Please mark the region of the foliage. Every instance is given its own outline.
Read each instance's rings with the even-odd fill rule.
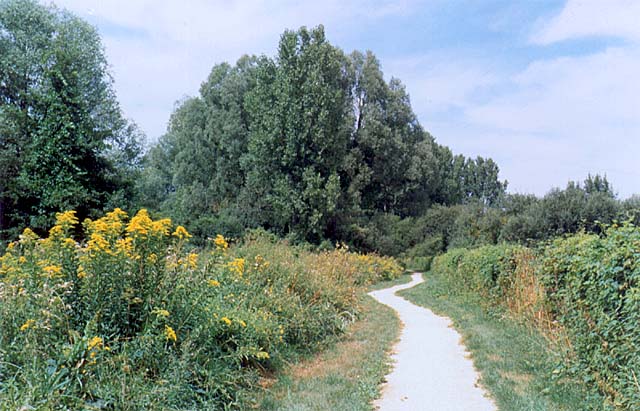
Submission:
[[[214,229],[230,229],[224,233],[237,235],[240,228],[262,227],[295,240],[318,244],[324,240],[361,245],[361,249],[397,255],[403,247],[377,232],[382,220],[420,216],[434,203],[452,204],[472,202],[493,205],[503,196],[506,184],[498,180],[498,167],[492,160],[479,157],[475,160],[453,155],[422,128],[413,112],[407,92],[398,78],[385,81],[378,59],[370,52],[346,54],[327,40],[321,27],[288,31],[282,34],[276,58],[243,56],[234,66],[224,63],[214,66],[199,95],[182,102],[173,113],[167,134],[150,150],[139,187],[144,205],[163,212],[197,231],[201,239],[215,234]]]
[[[568,351],[567,361],[553,372],[559,375],[571,375],[596,388],[609,399],[608,406],[620,409],[637,409],[640,405],[637,378],[640,338],[637,327],[639,307],[637,272],[639,264],[640,229],[629,223],[607,226],[600,235],[583,233],[557,239],[545,246],[537,253],[518,245],[486,246],[474,249],[453,249],[433,261],[432,270],[451,293],[470,293],[477,296],[476,302],[489,310],[498,309],[507,311],[530,324],[535,324],[553,339],[562,334],[569,342],[568,346],[557,345],[556,349]]]
[[[564,190],[553,189],[541,199],[521,198],[521,202],[507,220],[500,234],[501,238],[507,241],[529,242],[533,240],[544,240],[565,234],[575,233],[582,229],[598,233],[600,229],[600,223],[610,223],[615,219],[621,217],[622,209],[620,202],[616,200],[607,178],[597,175],[588,177],[582,185],[575,182],[569,182]]]
[[[133,184],[140,149],[136,127],[124,120],[117,103],[103,49],[95,28],[69,13],[28,0],[1,0],[0,5],[0,145],[0,236],[4,239],[17,234],[16,229],[28,225],[42,233],[52,222],[53,211],[74,208],[82,218],[108,206],[132,200]]]
[[[637,326],[640,317],[640,288],[638,278],[640,263],[640,229],[630,224],[609,226],[601,236],[589,234],[580,234],[564,239],[558,239],[548,246],[541,261],[541,274],[548,291],[548,295],[558,317],[570,336],[573,355],[566,371],[583,377],[585,381],[596,386],[612,400],[613,404],[622,409],[637,409],[640,405],[640,392],[637,373],[640,368],[640,332]]]
[[[263,232],[254,232],[235,248],[221,235],[214,237],[208,249],[198,254],[188,246],[190,235],[182,226],[174,227],[170,219],[153,220],[144,209],[131,218],[118,208],[101,218],[83,222],[85,242],[74,241],[78,220],[74,211],[57,214],[56,224],[43,239],[27,228],[18,241],[10,243],[0,265],[0,402],[12,408],[51,408],[184,409],[234,406],[242,389],[255,383],[258,369],[275,369],[293,353],[314,350],[330,336],[339,335],[358,313],[357,292],[363,284],[398,276],[403,269],[389,258],[351,254],[344,249],[315,254],[289,246]]]
[[[522,321],[522,317],[507,315],[496,307],[489,308],[479,303],[480,297],[472,292],[465,292],[460,288],[451,289],[456,284],[445,284],[446,276],[433,271],[424,275],[425,282],[410,289],[401,291],[399,295],[415,304],[426,307],[437,314],[450,318],[455,328],[461,335],[476,368],[481,375],[480,384],[487,389],[499,410],[518,411],[569,411],[606,410],[601,397],[590,395],[594,388],[578,379],[566,378],[550,378],[564,354],[554,349],[555,344],[549,344],[548,335],[532,327],[530,320]]]

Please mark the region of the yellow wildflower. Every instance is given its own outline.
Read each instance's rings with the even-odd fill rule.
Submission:
[[[103,340],[101,337],[95,336],[88,341],[87,348],[89,350],[91,350],[95,348],[100,350],[103,346]]]
[[[77,271],[77,277],[81,279],[82,279],[86,277],[86,273],[83,266],[81,265],[79,265]]]
[[[168,310],[164,309],[154,309],[151,314],[155,314],[162,317],[168,317],[170,314]]]
[[[215,237],[214,242],[217,249],[223,249],[223,250],[228,248],[228,243],[224,237],[224,236],[223,236],[219,234]]]
[[[242,327],[246,327],[247,325],[245,321],[241,320],[237,320],[237,321]]]
[[[228,268],[233,272],[241,276],[244,273],[245,261],[243,258],[237,258],[227,264]]]
[[[91,226],[91,230],[94,232],[102,234],[108,234],[110,230],[110,226],[104,218],[102,218],[92,222]]]
[[[62,267],[55,265],[48,265],[44,267],[43,266],[43,270],[49,278],[53,278],[61,274],[62,270]]]
[[[174,342],[177,341],[177,335],[173,328],[167,325],[165,325],[165,335],[167,340],[173,340]]]
[[[255,357],[260,360],[269,359],[270,357],[268,353],[269,352],[264,351],[260,351],[255,354]]]
[[[172,223],[171,219],[166,218],[164,219],[158,220],[153,222],[152,225],[152,230],[156,233],[164,236],[168,236],[170,232],[170,228],[172,224]]]
[[[122,254],[125,255],[129,255],[132,253],[133,249],[133,239],[129,237],[126,238],[117,240],[115,246],[117,251]]]
[[[20,256],[18,259],[18,262],[22,264],[26,263],[27,260],[26,259],[24,256]]]
[[[229,318],[225,316],[226,317],[222,317],[221,320],[222,321],[228,326],[229,326],[233,323],[232,322]]]
[[[150,262],[148,263],[153,264],[157,262],[157,255],[155,253],[151,253],[147,258],[147,262]]]
[[[76,211],[72,210],[61,213],[56,213],[56,226],[60,226],[64,229],[69,229],[75,226],[79,221],[76,215]]]
[[[208,279],[208,284],[211,286],[216,287],[220,286],[220,282],[214,279],[210,279],[209,281]]]
[[[25,228],[23,232],[19,237],[20,241],[19,242],[23,244],[32,242],[38,239],[40,237],[29,228]]]
[[[186,260],[186,264],[189,268],[194,269],[197,267],[198,258],[198,254],[194,253],[189,253]]]
[[[24,331],[34,326],[35,324],[35,320],[31,319],[29,319],[20,327],[20,331]]]
[[[179,238],[180,239],[187,239],[192,237],[183,226],[180,225],[176,227],[176,229],[172,235]]]
[[[75,248],[76,244],[76,243],[73,239],[69,238],[66,238],[64,241],[64,243],[67,247],[71,248]]]
[[[63,227],[59,225],[54,225],[49,231],[49,237],[52,238],[58,238],[63,236],[64,232],[64,231]]]
[[[108,251],[110,246],[109,242],[106,240],[102,234],[95,232],[91,234],[90,239],[87,244],[87,249],[90,251]]]
[[[134,237],[146,237],[152,228],[153,223],[146,209],[141,209],[131,220],[127,226],[126,231]]]
[[[7,249],[9,250],[13,250],[17,244],[16,242],[11,242],[7,245]]]
[[[127,213],[121,209],[120,208],[116,208],[111,212],[107,213],[106,216],[108,218],[112,221],[119,220],[121,220],[128,217]]]

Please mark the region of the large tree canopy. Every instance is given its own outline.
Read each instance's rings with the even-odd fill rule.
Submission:
[[[248,226],[263,226],[280,234],[315,242],[325,239],[351,239],[361,234],[364,225],[375,213],[388,213],[404,217],[420,215],[434,203],[450,204],[477,200],[486,204],[493,204],[504,192],[506,183],[499,182],[497,165],[489,159],[468,160],[461,156],[453,157],[448,149],[438,146],[417,120],[404,87],[398,79],[385,80],[378,61],[371,52],[346,54],[328,42],[322,26],[309,30],[287,31],[282,35],[276,57],[243,57],[233,66],[225,63],[215,66],[200,90],[200,95],[183,101],[172,116],[168,132],[150,152],[141,189],[149,206],[162,209],[200,234],[207,235]]]
[[[69,13],[28,0],[2,0],[0,5],[0,228],[3,233],[10,227],[30,226],[40,229],[47,227],[54,211],[77,209],[80,216],[90,215],[94,210],[117,204],[121,207],[132,195],[132,172],[140,152],[136,128],[124,120],[116,100],[100,38],[94,28]]]

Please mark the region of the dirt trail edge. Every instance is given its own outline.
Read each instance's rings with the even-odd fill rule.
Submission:
[[[383,387],[382,398],[373,403],[381,411],[459,411],[494,411],[498,408],[477,383],[479,376],[473,365],[468,352],[461,342],[461,336],[452,327],[450,319],[438,316],[428,309],[413,304],[401,297],[394,295],[397,291],[415,286],[423,281],[421,273],[414,273],[410,283],[368,293],[380,302],[396,310],[404,326],[392,357],[394,368],[392,372],[386,376],[387,382]]]

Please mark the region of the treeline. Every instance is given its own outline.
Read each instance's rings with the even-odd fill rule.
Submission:
[[[506,194],[507,183],[499,179],[499,167],[492,159],[463,157],[440,144],[419,124],[403,84],[397,79],[385,80],[378,60],[371,52],[347,54],[327,41],[322,27],[284,32],[275,57],[244,56],[234,64],[216,64],[196,96],[182,101],[171,116],[167,133],[143,155],[141,136],[134,124],[124,118],[117,103],[101,41],[94,27],[65,11],[28,0],[0,0],[0,234],[4,241],[14,238],[27,225],[43,235],[57,211],[76,209],[80,219],[95,217],[117,206],[134,212],[142,206],[188,227],[199,243],[219,233],[239,238],[247,228],[263,227],[292,241],[326,245],[344,242],[364,251],[377,251],[389,255],[432,256],[454,246],[473,246],[508,241],[528,243],[583,229],[598,232],[600,223],[624,218],[640,201],[620,202],[605,177],[591,175],[583,184],[571,183],[563,190],[555,189],[541,199],[532,195]]]
[[[498,166],[490,159],[467,159],[434,142],[433,137],[422,128],[412,110],[405,88],[398,79],[384,80],[379,61],[371,52],[346,54],[326,41],[322,26],[309,30],[287,31],[282,35],[276,58],[244,56],[235,65],[217,64],[201,87],[199,96],[184,100],[172,115],[168,131],[148,154],[140,187],[145,206],[159,210],[190,226],[194,232],[204,237],[220,232],[236,236],[246,227],[265,227],[278,234],[314,243],[327,239],[334,241],[362,242],[372,227],[370,223],[377,215],[420,216],[434,204],[457,204],[475,201],[488,205],[495,204],[505,191],[506,183],[498,180]]]
[[[618,199],[606,177],[590,175],[583,183],[569,182],[564,189],[553,189],[540,199],[534,195],[510,194],[503,195],[494,206],[489,207],[476,203],[448,207],[442,206],[431,207],[421,217],[402,219],[393,216],[381,219],[377,225],[380,231],[378,248],[382,252],[397,255],[404,253],[408,257],[421,257],[427,260],[449,249],[464,247],[471,248],[505,242],[532,245],[569,234],[580,232],[601,233],[603,225],[630,220],[639,223],[640,199],[636,196],[623,201]]]

